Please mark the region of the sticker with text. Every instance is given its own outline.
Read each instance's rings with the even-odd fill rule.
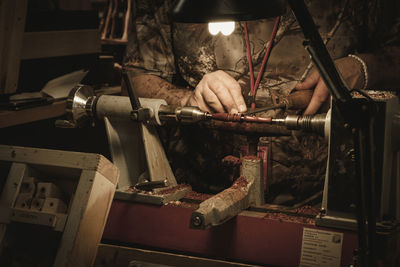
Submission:
[[[315,229],[309,228],[303,228],[303,234],[301,256],[300,262],[299,266],[304,267],[326,266],[327,267],[339,267],[341,262],[341,258],[343,238],[343,233],[334,232]]]

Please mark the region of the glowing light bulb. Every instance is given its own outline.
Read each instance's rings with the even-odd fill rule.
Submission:
[[[208,24],[209,32],[213,35],[215,35],[219,33],[220,32],[224,35],[226,36],[231,34],[234,31],[235,27],[235,22],[233,21],[228,21],[226,22],[211,22]]]
[[[214,35],[218,34],[220,30],[219,29],[218,23],[214,23],[210,22],[208,25],[209,32],[213,35]]]

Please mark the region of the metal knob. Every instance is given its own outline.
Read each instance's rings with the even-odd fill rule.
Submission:
[[[93,112],[96,101],[96,97],[92,88],[92,87],[85,85],[78,85],[71,90],[67,99],[67,106],[66,108],[67,112],[68,120],[56,120],[56,127],[65,128],[73,128],[82,127],[93,123]]]
[[[286,126],[290,130],[303,130],[317,133],[323,136],[326,136],[329,129],[330,119],[330,112],[326,113],[313,115],[305,115],[301,116],[297,115],[289,115],[284,118],[276,119],[272,119],[272,122],[281,125]]]

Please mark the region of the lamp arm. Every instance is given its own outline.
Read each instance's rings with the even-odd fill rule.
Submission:
[[[311,56],[313,62],[331,93],[345,122],[348,122],[352,132],[355,149],[355,154],[357,190],[357,209],[360,211],[357,213],[359,245],[359,249],[357,257],[359,260],[359,266],[377,266],[376,239],[375,190],[375,180],[373,166],[374,165],[372,144],[374,139],[372,130],[376,108],[374,102],[366,99],[356,99],[352,98],[347,86],[333,62],[326,48],[311,16],[303,0],[287,0],[301,28],[306,39],[304,46]],[[368,241],[366,241],[366,221],[365,215],[367,215]]]
[[[305,48],[309,53],[315,66],[319,69],[320,74],[335,100],[343,104],[348,102],[351,98],[351,96],[347,86],[342,77],[336,68],[327,50],[311,16],[303,0],[287,0],[301,28],[306,39],[304,43]]]

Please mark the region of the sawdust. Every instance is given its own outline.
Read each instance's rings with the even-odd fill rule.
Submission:
[[[133,186],[131,186],[124,192],[135,193],[139,193],[149,195],[159,195],[157,196],[171,194],[184,189],[187,188],[189,188],[190,190],[191,186],[189,185],[183,184],[179,184],[179,185],[172,187],[168,187],[164,189],[161,189],[163,188],[157,190],[151,191],[140,190]]]
[[[178,185],[173,187],[169,187],[164,189],[162,189],[153,194],[158,195],[162,195],[171,194],[184,189],[189,188],[190,188],[190,185],[180,184]]]
[[[214,195],[209,194],[205,194],[199,193],[192,191],[190,191],[184,198],[189,200],[200,201],[204,201],[212,197]]]
[[[310,206],[307,205],[302,207],[294,209],[295,210],[290,210],[290,212],[304,215],[308,215],[317,216],[319,214],[319,210],[311,206]]]
[[[396,97],[396,95],[394,92],[388,91],[373,91],[369,90],[367,91],[362,91],[364,92],[373,99],[380,100],[390,99]],[[363,98],[364,96],[357,92],[353,92],[352,95],[353,97],[358,98]]]
[[[265,216],[263,217],[266,219],[270,219],[282,221],[301,223],[307,224],[311,224],[315,225],[315,219],[314,217],[319,214],[319,210],[311,206],[304,206],[299,208],[286,210],[285,212],[267,212]]]
[[[255,160],[259,159],[259,157],[258,156],[254,156],[248,155],[249,156],[245,156],[244,159]]]
[[[227,165],[230,166],[240,165],[241,161],[240,162],[240,158],[230,155],[227,156],[222,159],[222,163]]]
[[[194,210],[198,209],[199,205],[200,204],[194,203],[193,203],[182,201],[171,201],[165,204],[167,206],[180,207],[189,209]]]
[[[133,186],[130,186],[129,188],[125,190],[125,192],[134,193],[138,193],[142,191],[138,189]]]
[[[269,212],[262,218],[267,219],[278,220],[281,222],[285,221],[288,222],[293,222],[297,223],[310,224],[315,225],[315,220],[314,218],[306,217],[291,215],[283,213],[276,212]]]
[[[238,178],[229,189],[233,189],[234,190],[243,188],[247,188],[248,183],[247,179],[243,176],[242,176]],[[221,193],[223,193],[222,191]]]

